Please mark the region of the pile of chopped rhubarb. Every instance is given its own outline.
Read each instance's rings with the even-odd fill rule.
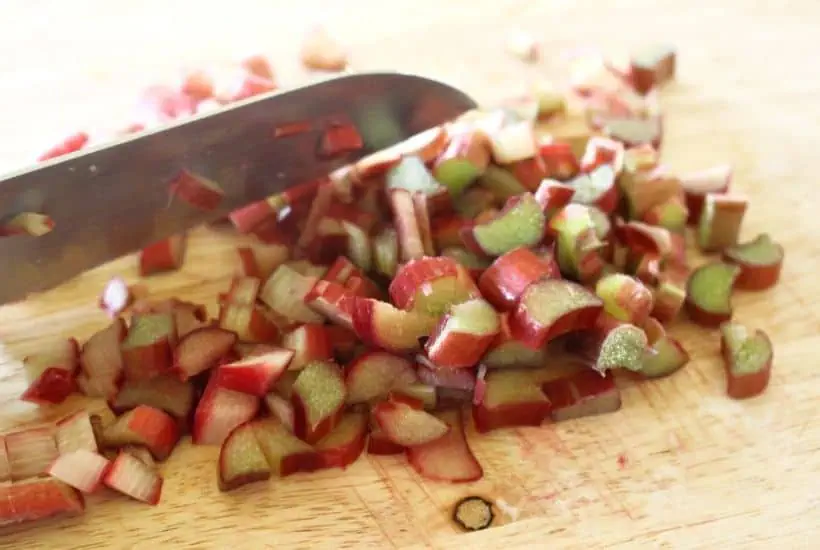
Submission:
[[[30,385],[21,398],[47,407],[76,392],[106,400],[115,417],[107,422],[81,411],[61,421],[0,436],[1,524],[83,511],[83,495],[104,486],[151,505],[161,502],[161,464],[188,433],[194,445],[220,446],[216,483],[224,491],[273,478],[348,466],[362,455],[403,455],[420,477],[439,482],[471,482],[483,477],[482,465],[471,449],[464,426],[472,422],[479,433],[613,412],[622,406],[616,377],[653,378],[670,375],[688,364],[688,352],[665,328],[684,313],[698,325],[719,327],[730,397],[745,398],[761,393],[768,383],[773,347],[764,332],[748,329],[732,318],[733,290],[762,290],[777,283],[784,252],[768,235],[737,242],[748,200],[730,190],[732,167],[723,165],[679,176],[661,163],[662,119],[656,90],[674,76],[674,51],[656,47],[637,53],[626,69],[607,62],[563,92],[546,85],[526,101],[473,112],[322,178],[246,206],[229,214],[238,232],[257,236],[258,244],[237,247],[238,274],[218,297],[219,318],[209,318],[202,304],[135,298],[123,279],[111,280],[99,300],[111,323],[81,345],[73,338],[25,360]],[[218,96],[204,74],[186,79],[183,100],[157,95],[153,114],[174,117]],[[183,235],[147,247],[138,257],[142,275],[176,269],[185,260]],[[174,196],[203,209],[215,208],[221,196],[218,184],[183,175],[173,185]],[[237,97],[274,87],[268,62],[256,58]],[[362,139],[350,125],[331,128],[325,141],[328,151],[360,149]],[[466,500],[456,514],[466,529],[491,523],[492,510]],[[693,270],[687,257],[687,237],[705,253],[721,256]],[[328,68],[338,66],[339,60],[309,47],[304,55]],[[276,130],[281,137],[305,130],[302,124]]]

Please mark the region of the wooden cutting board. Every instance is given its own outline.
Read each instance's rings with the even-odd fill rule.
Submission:
[[[753,198],[743,231],[744,239],[767,230],[786,246],[787,258],[781,285],[764,293],[737,293],[736,319],[767,330],[776,348],[773,378],[765,395],[742,403],[726,398],[716,334],[679,322],[673,330],[693,357],[688,367],[668,379],[623,386],[624,407],[617,414],[470,438],[487,475],[480,482],[460,487],[422,481],[400,457],[362,458],[347,470],[291,477],[221,495],[215,486],[216,449],[181,446],[163,468],[166,481],[161,504],[154,508],[109,495],[89,498],[86,516],[0,530],[0,548],[358,548],[810,548],[820,531],[820,429],[816,420],[820,315],[816,277],[820,255],[820,202],[816,197],[816,155],[820,147],[820,75],[813,66],[820,4],[796,0],[771,12],[743,0],[673,2],[654,0],[622,2],[414,0],[345,2],[234,0],[229,7],[190,1],[124,3],[84,0],[71,2],[6,0],[0,49],[16,55],[0,56],[2,145],[0,167],[23,162],[52,135],[92,124],[95,129],[113,129],[128,121],[111,117],[124,111],[138,88],[153,79],[170,78],[179,66],[226,62],[240,50],[268,52],[286,83],[303,81],[295,58],[304,22],[320,13],[350,46],[354,69],[398,69],[444,78],[486,102],[520,92],[539,74],[557,74],[565,52],[592,44],[614,52],[647,41],[666,40],[679,46],[679,80],[662,94],[667,113],[664,160],[681,172],[727,161],[735,165],[737,187]],[[95,303],[102,285],[115,273],[136,282],[135,260],[131,256],[90,272],[26,303],[0,308],[0,429],[59,415],[84,405],[75,399],[52,411],[40,411],[15,401],[23,387],[19,359],[71,334],[83,340],[107,322]],[[226,289],[235,266],[235,237],[224,231],[203,228],[193,233],[184,269],[145,281],[156,298],[175,296],[208,304],[213,315],[215,294]],[[459,534],[449,519],[453,502],[473,493],[495,500],[500,510],[497,527],[471,535]],[[506,36],[520,26],[544,41],[545,62],[527,67],[504,54]]]

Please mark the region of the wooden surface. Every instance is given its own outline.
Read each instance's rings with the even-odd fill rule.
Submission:
[[[685,325],[674,328],[694,358],[684,370],[665,380],[624,387],[624,406],[618,414],[471,438],[487,476],[472,486],[450,486],[424,482],[399,458],[363,458],[347,470],[297,476],[220,495],[214,478],[217,449],[182,446],[163,468],[166,480],[162,503],[154,509],[123,498],[91,497],[86,516],[0,531],[0,548],[377,548],[815,548],[820,529],[820,432],[817,422],[820,309],[817,300],[820,221],[815,158],[820,148],[820,73],[814,68],[820,5],[812,0],[781,2],[768,11],[744,0],[642,1],[560,1],[426,0],[382,2],[235,0],[229,3],[151,0],[136,2],[3,0],[4,33],[0,36],[0,168],[22,163],[63,132],[91,125],[100,131],[121,126],[138,87],[174,75],[179,67],[227,61],[244,50],[270,53],[285,83],[299,81],[295,54],[302,29],[319,13],[351,47],[354,69],[402,69],[445,79],[486,101],[521,91],[535,74],[557,70],[563,50],[590,45],[622,49],[645,40],[666,40],[679,46],[679,80],[663,94],[667,113],[665,158],[674,169],[693,169],[724,161],[735,164],[737,186],[753,197],[743,236],[769,231],[787,247],[783,283],[771,292],[736,295],[737,319],[768,330],[776,349],[773,379],[765,396],[740,403],[726,399],[716,334]],[[123,258],[25,303],[0,308],[0,429],[81,407],[75,400],[54,411],[39,412],[13,401],[23,387],[17,359],[69,334],[84,339],[107,322],[94,303],[102,284],[114,273],[136,281],[134,258]],[[155,297],[179,296],[213,305],[215,293],[225,290],[235,265],[232,236],[201,229],[194,234],[183,271],[148,281]],[[452,502],[476,492],[509,506],[496,529],[469,535],[458,534],[448,518]],[[517,26],[528,29],[545,42],[549,62],[536,69],[511,61],[502,50],[507,33]]]

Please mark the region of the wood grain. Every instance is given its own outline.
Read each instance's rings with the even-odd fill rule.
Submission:
[[[53,521],[0,531],[0,548],[360,548],[811,548],[820,532],[820,429],[814,421],[820,393],[817,354],[820,324],[817,282],[820,222],[815,166],[820,143],[820,73],[812,67],[820,4],[806,0],[783,1],[771,8],[743,0],[672,2],[667,0],[587,1],[397,0],[393,2],[234,0],[228,4],[154,0],[138,2],[4,0],[0,64],[0,169],[32,159],[56,135],[89,125],[101,133],[123,126],[136,90],[154,80],[171,79],[181,66],[226,64],[239,53],[258,50],[271,54],[284,84],[302,82],[295,55],[303,28],[318,16],[331,22],[350,48],[355,69],[398,69],[443,78],[486,102],[523,91],[532,78],[559,70],[563,51],[592,44],[608,49],[626,49],[643,41],[664,40],[679,46],[679,80],[663,94],[667,113],[665,158],[674,169],[687,170],[725,161],[735,164],[737,186],[753,198],[743,232],[745,238],[768,230],[785,244],[787,255],[782,284],[768,293],[737,293],[737,319],[768,330],[776,348],[773,380],[765,396],[741,403],[726,399],[716,334],[682,324],[674,329],[694,358],[684,370],[667,379],[624,387],[624,409],[613,415],[471,438],[487,475],[479,483],[458,487],[423,482],[401,459],[364,457],[347,470],[297,476],[220,495],[215,482],[216,449],[181,446],[165,466],[166,484],[161,506],[152,508],[109,495],[89,499],[85,517]],[[107,322],[94,303],[103,283],[114,273],[136,281],[135,258],[127,257],[95,270],[25,303],[0,308],[0,429],[73,410],[83,405],[75,399],[52,411],[38,411],[14,401],[23,387],[18,359],[70,334],[84,339]],[[211,305],[235,268],[235,237],[211,228],[195,231],[183,271],[147,281],[156,297],[179,296]],[[506,508],[498,527],[475,534],[458,534],[447,518],[453,501],[471,492],[490,496]],[[509,30],[527,28],[544,42],[547,59],[537,67],[525,67],[506,56],[503,46]]]

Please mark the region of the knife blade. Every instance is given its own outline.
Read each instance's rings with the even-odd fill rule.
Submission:
[[[322,176],[365,155],[390,146],[475,107],[474,101],[461,91],[434,80],[397,73],[365,73],[334,78],[289,91],[271,93],[233,104],[215,113],[205,114],[21,170],[0,179],[0,221],[25,211],[47,214],[54,223],[53,231],[38,237],[23,235],[0,238],[0,304],[23,299],[30,293],[46,290],[93,267],[195,226],[221,217],[237,207]],[[183,170],[219,183],[225,194],[218,208],[205,213],[180,201],[169,201],[170,185]],[[364,149],[325,160],[316,155],[323,124],[341,119],[352,122],[363,137]],[[275,127],[311,120],[311,131],[274,139]]]

